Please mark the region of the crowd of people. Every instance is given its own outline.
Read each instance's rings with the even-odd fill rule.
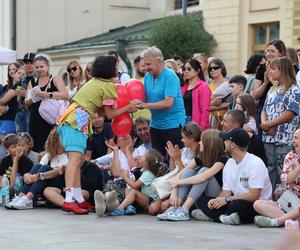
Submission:
[[[244,74],[229,76],[225,64],[220,58],[208,57],[203,53],[196,53],[185,61],[179,55],[165,60],[161,51],[155,47],[150,47],[134,60],[134,77],[144,85],[145,100],[133,100],[128,104],[121,106],[116,105],[118,84],[126,84],[132,77],[119,69],[120,58],[114,50],[87,64],[84,70],[78,61],[72,60],[66,66],[66,71],[63,76],[50,74],[50,61],[47,56],[28,53],[19,61],[8,65],[7,83],[1,87],[0,108],[1,161],[0,166],[0,181],[5,173],[10,181],[11,201],[5,205],[9,209],[31,209],[39,205],[62,207],[64,211],[76,214],[87,214],[95,210],[97,217],[129,215],[145,212],[164,221],[186,221],[192,218],[202,221],[213,221],[225,224],[236,225],[243,223],[254,223],[260,227],[281,227],[288,220],[296,221],[299,217],[299,202],[286,209],[282,202],[300,200],[300,131],[299,127],[300,77],[297,50],[286,47],[282,40],[274,40],[267,44],[266,52],[252,55],[248,60]],[[66,106],[55,125],[41,115],[40,107],[43,100],[61,100]],[[134,123],[132,133],[124,135],[113,134],[111,120],[126,112],[130,113]],[[20,176],[24,184],[18,191],[15,184]]]

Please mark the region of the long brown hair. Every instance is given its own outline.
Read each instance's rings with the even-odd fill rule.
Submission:
[[[145,158],[145,169],[146,169],[150,171],[157,177],[162,175],[163,173],[163,158],[161,154],[156,150],[154,149],[152,149],[148,151]]]
[[[270,64],[270,68],[272,68],[272,69],[276,68],[281,72],[281,76],[279,82],[278,80],[279,83],[283,84],[284,88],[283,89],[284,94],[293,84],[296,84],[296,76],[294,68],[291,61],[288,57],[284,56],[285,57],[280,57],[273,60]]]
[[[246,111],[246,121],[248,122],[250,117],[253,117],[255,120],[256,122],[257,118],[257,112],[256,108],[255,101],[252,95],[248,94],[244,94],[239,96],[240,102],[240,104],[244,112]]]
[[[204,166],[209,168],[213,166],[215,162],[219,160],[222,155],[226,155],[224,149],[224,144],[223,140],[219,137],[220,131],[216,129],[209,129],[202,132],[201,139],[203,146],[203,151],[201,154],[202,161]]]
[[[50,161],[56,156],[59,154],[59,150],[62,146],[62,144],[56,127],[54,127],[51,131],[45,143],[45,150],[49,155],[49,161]]]

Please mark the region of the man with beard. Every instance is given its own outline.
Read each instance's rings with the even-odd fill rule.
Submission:
[[[143,58],[140,57],[142,56],[137,56],[134,60],[135,78],[143,83],[144,83],[144,76],[146,72],[146,68],[145,67]],[[149,109],[141,109],[143,110],[139,110],[133,113],[133,118],[134,120],[140,117],[150,120],[151,116],[151,113]]]
[[[144,76],[146,72],[146,67],[145,69],[144,60],[140,57],[142,56],[138,56],[134,59],[135,79],[136,79],[142,82],[143,84],[144,80]]]

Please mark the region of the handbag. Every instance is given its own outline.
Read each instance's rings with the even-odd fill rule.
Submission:
[[[64,100],[50,99],[43,99],[40,104],[38,111],[42,118],[48,123],[52,125],[55,125],[58,120],[64,112],[65,112],[69,105],[69,102]],[[48,88],[49,88],[51,83],[52,77],[51,77],[46,88],[44,92],[47,92]]]
[[[295,208],[299,207],[300,205],[300,200],[298,196],[296,194],[289,190],[286,190],[277,201],[277,202],[282,209],[287,213]]]
[[[174,178],[175,178],[179,171],[179,169],[177,166],[176,168],[165,175],[155,178],[152,183],[151,186],[152,189],[156,190],[157,193],[160,199],[164,199],[169,197],[171,193],[171,187],[169,183],[170,180]]]

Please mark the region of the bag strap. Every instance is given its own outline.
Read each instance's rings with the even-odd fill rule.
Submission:
[[[51,75],[47,84],[47,86],[45,90],[44,89],[45,94],[51,85],[51,81],[52,81],[54,77],[55,76]]]

